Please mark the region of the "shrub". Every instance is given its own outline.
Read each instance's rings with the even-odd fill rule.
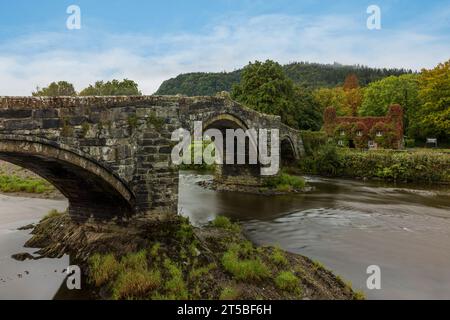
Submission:
[[[410,148],[414,148],[415,146],[415,139],[405,139],[405,147]]]
[[[332,144],[327,144],[320,147],[314,154],[315,167],[318,172],[316,173],[320,173],[328,175],[333,175],[337,173],[339,168],[340,164],[339,158],[336,146]]]
[[[301,161],[300,166],[301,170],[308,173],[348,177],[373,178],[381,178],[387,180],[414,182],[450,182],[450,154],[432,151],[411,151],[381,150],[359,151],[347,149],[340,149],[339,152],[335,146],[326,145],[320,148],[313,156]]]
[[[301,289],[300,282],[299,278],[289,271],[282,271],[275,279],[275,283],[277,287],[278,288],[282,290],[290,293],[301,294]]]
[[[325,132],[321,131],[301,131],[301,135],[306,155],[312,155],[317,148],[327,143],[328,138]]]
[[[304,188],[306,183],[305,182],[304,178],[296,176],[293,176],[283,173],[279,175],[274,177],[267,178],[265,181],[265,186],[270,188],[279,190],[280,191],[289,191],[293,189],[296,190],[300,190]]]

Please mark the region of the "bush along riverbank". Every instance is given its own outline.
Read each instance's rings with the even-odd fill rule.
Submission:
[[[338,177],[381,179],[389,181],[450,184],[450,154],[443,152],[429,150],[409,151],[381,150],[360,151],[342,148],[329,144],[326,144],[319,147],[308,156],[302,159],[299,164],[302,173],[307,174],[313,174]]]
[[[60,257],[65,254],[71,254],[71,263],[80,265],[88,285],[89,295],[101,299],[221,299],[228,300],[251,299],[362,299],[364,295],[354,292],[349,286],[320,264],[300,255],[289,253],[273,247],[256,247],[245,238],[239,225],[230,222],[227,218],[219,217],[208,226],[201,228],[194,228],[185,218],[174,215],[158,214],[136,217],[129,221],[100,222],[91,220],[80,223],[76,222],[66,214],[57,214],[53,213],[42,220],[32,232],[33,236],[25,246],[41,248],[37,253],[45,257]]]

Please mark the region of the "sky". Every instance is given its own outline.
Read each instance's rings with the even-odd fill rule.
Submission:
[[[74,84],[76,89],[80,90],[98,80],[127,79],[135,80],[144,94],[153,94],[162,82],[181,73],[231,71],[241,68],[251,61],[271,59],[284,64],[297,61],[326,63],[359,64],[375,67],[394,67],[418,70],[431,67],[450,59],[450,0],[441,0],[370,0],[321,0],[148,0],[0,0],[0,95],[29,95],[37,86],[42,87],[53,81],[65,80]],[[371,30],[367,28],[367,7],[377,5],[381,11],[381,29]],[[81,29],[68,29],[66,22],[71,15],[66,12],[70,4],[80,7]]]

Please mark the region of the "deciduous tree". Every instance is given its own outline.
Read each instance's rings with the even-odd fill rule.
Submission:
[[[450,139],[450,60],[445,62],[430,70],[422,70],[419,80],[419,97],[422,104],[419,114],[421,131],[427,136],[435,137],[449,141]]]
[[[362,116],[385,116],[390,105],[395,104],[401,105],[404,110],[404,115],[405,131],[409,137],[417,137],[420,130],[418,126],[418,113],[420,106],[420,102],[418,96],[418,76],[415,74],[407,74],[409,75],[391,76],[386,78],[372,83],[364,89],[364,98],[359,113]]]
[[[42,88],[37,87],[35,92],[31,92],[33,96],[74,96],[77,94],[74,88],[73,84],[70,83],[66,81],[61,81],[57,82],[52,82],[49,86]]]
[[[82,96],[118,96],[122,95],[126,96],[137,95],[142,95],[138,88],[138,84],[132,80],[126,79],[120,81],[115,79],[107,82],[101,81],[97,81],[94,85],[90,85],[86,88],[81,91],[79,95]]]

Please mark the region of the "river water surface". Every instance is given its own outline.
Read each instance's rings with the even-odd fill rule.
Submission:
[[[316,189],[310,193],[279,196],[262,196],[238,193],[222,193],[204,189],[195,183],[212,177],[184,171],[180,178],[180,190],[179,209],[182,214],[188,216],[195,225],[202,225],[222,214],[241,222],[249,238],[258,244],[278,245],[284,249],[319,260],[330,269],[352,283],[354,288],[363,290],[369,299],[450,299],[450,191],[445,188],[417,187],[348,180],[308,177],[308,182]],[[11,259],[11,254],[34,251],[21,248],[29,236],[29,231],[17,231],[17,227],[36,221],[52,208],[63,209],[68,205],[65,201],[57,201],[0,196],[0,298],[52,299],[65,278],[63,272],[68,263],[68,258],[18,262]],[[368,290],[366,286],[367,268],[372,264],[381,268],[381,290]]]

